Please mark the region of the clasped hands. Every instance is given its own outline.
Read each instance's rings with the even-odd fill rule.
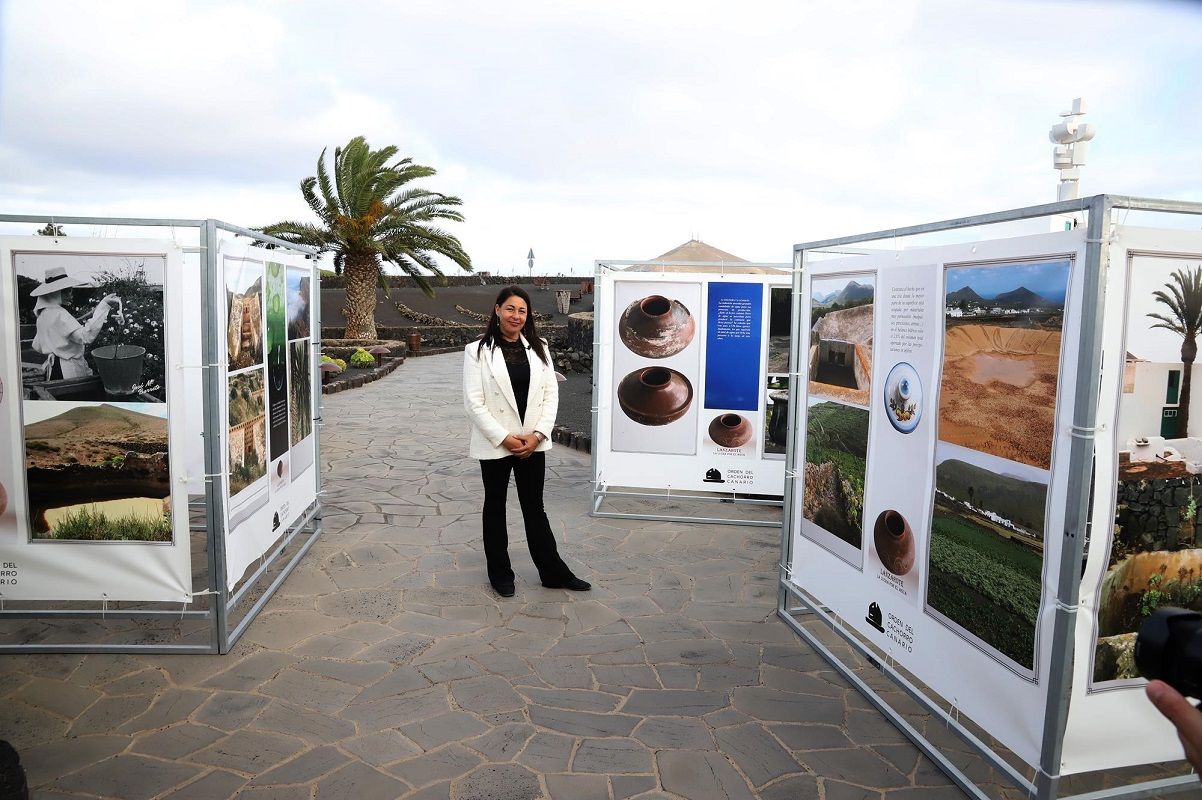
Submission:
[[[510,434],[503,440],[502,445],[513,455],[519,458],[525,458],[530,456],[536,449],[541,442],[537,434],[532,433],[521,436]]]

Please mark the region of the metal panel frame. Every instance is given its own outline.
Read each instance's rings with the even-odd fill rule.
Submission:
[[[176,604],[152,602],[134,604],[139,608],[65,610],[44,608],[0,609],[0,620],[127,619],[172,622],[184,619],[209,621],[208,644],[67,642],[52,644],[0,644],[0,653],[128,653],[151,654],[226,654],[322,533],[320,437],[316,440],[317,498],[263,558],[259,566],[232,595],[226,580],[224,497],[221,478],[224,473],[220,435],[211,435],[222,430],[220,356],[219,299],[224,291],[217,256],[219,230],[315,258],[317,250],[214,219],[141,218],[0,214],[0,223],[19,223],[196,229],[199,247],[184,248],[200,255],[202,294],[201,326],[204,423],[204,508],[207,569],[205,589],[194,593],[192,602],[180,609]],[[231,630],[230,617],[282,557],[286,550],[302,535],[306,538]],[[312,292],[313,314],[318,323],[312,326],[314,364],[320,357],[320,290]],[[315,399],[315,433],[321,430],[321,397],[319,375],[311,369]],[[203,602],[207,609],[188,608]]]
[[[1073,643],[1081,578],[1080,565],[1088,535],[1094,437],[1102,352],[1102,312],[1109,258],[1109,237],[1114,210],[1137,210],[1202,216],[1202,203],[1107,195],[1090,197],[794,245],[792,342],[798,342],[802,278],[811,255],[816,252],[854,252],[850,245],[1087,211],[1084,296],[1069,465],[1068,505],[1063,536],[1067,539],[1061,561],[1052,638],[1052,665],[1045,711],[1040,763],[1034,779],[1030,780],[940,706],[940,700],[911,683],[902,673],[881,661],[881,656],[790,579],[793,545],[790,527],[798,456],[793,445],[800,421],[798,404],[790,404],[778,609],[778,615],[858,690],[970,797],[985,798],[984,791],[862,679],[798,619],[809,614],[832,629],[967,743],[969,747],[1033,799],[1046,800],[1061,798],[1059,769],[1073,680]],[[1196,789],[1199,776],[1192,774],[1160,780],[1143,782],[1066,797],[1061,800],[1101,800],[1147,797]],[[790,377],[799,377],[798,348],[790,347]]]
[[[601,505],[609,498],[637,498],[658,501],[668,504],[675,500],[687,499],[698,503],[728,503],[738,506],[765,506],[784,507],[784,501],[755,499],[735,492],[725,493],[683,490],[674,494],[670,489],[662,492],[650,490],[646,487],[622,487],[648,490],[640,491],[620,491],[599,480],[597,450],[598,446],[597,435],[600,411],[598,382],[601,360],[601,343],[596,315],[597,308],[594,302],[592,397],[591,408],[592,440],[590,450],[592,481],[592,497],[589,515],[600,518],[734,525],[754,527],[783,527],[783,512],[781,522],[728,517],[711,517],[692,515],[630,513],[602,510]],[[600,284],[603,270],[634,266],[660,266],[662,275],[667,267],[742,268],[751,267],[775,269],[784,273],[790,270],[790,264],[783,263],[674,261],[596,260],[594,266],[594,294]]]

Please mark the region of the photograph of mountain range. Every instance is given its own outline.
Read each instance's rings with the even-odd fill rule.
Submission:
[[[167,420],[165,407],[159,404],[53,403],[26,404],[25,444],[31,538],[36,540],[172,542]]]
[[[857,275],[853,277],[813,278],[811,285],[810,339],[807,371],[810,395],[860,406],[868,406],[871,387],[872,352],[875,281],[874,275]]]
[[[1071,263],[1070,259],[947,267],[946,282],[944,359],[940,393],[939,440],[1046,470],[1050,468],[1061,348],[1061,331]]]

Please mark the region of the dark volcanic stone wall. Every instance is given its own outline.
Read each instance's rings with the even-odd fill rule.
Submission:
[[[1202,476],[1191,475],[1177,478],[1119,482],[1116,515],[1116,545],[1114,550],[1120,553],[1171,550],[1202,547],[1202,522],[1199,518],[1198,506],[1202,504]],[[1189,510],[1191,497],[1194,497],[1194,510]],[[1115,552],[1110,559],[1115,561]]]

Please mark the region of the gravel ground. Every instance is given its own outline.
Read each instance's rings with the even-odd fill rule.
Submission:
[[[592,427],[591,411],[592,405],[592,375],[580,373],[562,373],[568,380],[559,384],[559,405],[556,423],[576,432],[591,433]]]

